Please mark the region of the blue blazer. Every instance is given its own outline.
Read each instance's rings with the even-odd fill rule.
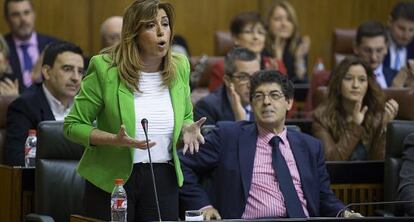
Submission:
[[[205,136],[206,142],[195,155],[184,155],[180,152],[180,158],[184,175],[184,184],[180,191],[180,204],[182,209],[198,209],[211,204],[218,210],[222,218],[241,218],[245,208],[251,184],[257,137],[257,127],[255,123],[244,121],[237,122],[220,122],[217,128]],[[323,151],[321,144],[317,139],[299,132],[288,130],[287,136],[297,164],[310,217],[327,216],[335,216],[345,205],[331,192],[329,176],[326,169]],[[211,176],[205,188],[199,184],[198,179],[207,175]]]
[[[387,85],[387,87],[391,87],[393,80],[398,73],[398,71],[396,70],[394,70],[390,68],[383,66],[383,74],[384,74]]]
[[[227,95],[225,86],[221,86],[220,88],[203,98],[195,105],[194,110],[194,120],[198,120],[202,117],[206,117],[207,119],[205,123],[207,125],[215,125],[219,121],[235,121],[235,117],[232,109],[230,103],[229,99]]]
[[[19,81],[19,92],[22,93],[27,87],[23,84],[23,80],[21,67],[19,58],[18,57],[16,46],[13,40],[11,33],[6,34],[4,37],[10,50],[9,56],[9,60],[13,73],[15,76]],[[59,40],[52,37],[37,33],[37,36],[39,53],[41,53],[43,50],[49,43],[59,41]]]
[[[7,113],[6,130],[5,157],[6,164],[11,165],[19,165],[24,166],[24,146],[26,138],[27,138],[29,129],[37,129],[37,125],[42,121],[49,120],[55,120],[55,119],[42,88],[42,84],[34,84],[9,105]]]
[[[410,44],[406,46],[407,52],[407,62],[408,60],[409,59],[414,59],[414,40],[412,40]],[[389,69],[391,69],[390,65],[391,63],[390,49],[388,47],[388,52],[384,59],[383,64],[383,66]],[[405,64],[401,64],[404,66],[405,66]]]

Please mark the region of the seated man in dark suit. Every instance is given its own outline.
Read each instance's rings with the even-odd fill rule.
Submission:
[[[399,194],[399,199],[406,201],[414,201],[414,133],[412,133],[406,137],[404,141],[405,150],[403,154],[403,161],[400,172],[400,182],[398,190]],[[405,213],[411,216],[414,216],[414,203],[404,205]]]
[[[39,58],[46,45],[52,42],[58,41],[58,39],[38,33],[34,30],[35,20],[35,13],[32,2],[31,0],[4,0],[4,7],[5,17],[11,33],[6,34],[5,38],[10,50],[9,59],[15,79],[18,79],[20,93],[31,86],[33,82],[32,75],[32,69]]]
[[[257,59],[256,54],[248,49],[238,47],[233,49],[225,56],[225,68],[224,85],[214,92],[200,100],[196,105],[194,109],[194,119],[197,120],[202,117],[207,117],[205,124],[215,124],[219,121],[223,121],[225,120],[229,121],[248,120],[252,118],[251,108],[249,98],[250,76],[256,71],[260,70],[260,64]]]
[[[398,71],[405,67],[409,59],[414,59],[414,3],[410,2],[400,2],[395,5],[390,14],[388,24],[388,30],[389,42],[388,53],[385,58],[383,63],[384,67],[386,67]]]
[[[84,71],[84,64],[82,50],[77,46],[71,43],[63,42],[50,44],[45,51],[42,67],[43,83],[35,84],[26,91],[8,107],[7,116],[5,153],[5,163],[11,165],[24,165],[24,146],[28,133],[29,129],[36,129],[38,124],[42,121],[47,120],[63,120],[70,110],[75,96],[79,90],[81,81]]]
[[[180,203],[183,209],[202,209],[206,220],[213,218],[237,218],[250,219],[261,218],[296,217],[300,218],[324,216],[336,216],[345,205],[335,196],[330,188],[330,181],[325,165],[323,148],[318,140],[306,134],[286,129],[285,123],[286,113],[292,108],[294,91],[293,84],[282,74],[277,71],[259,71],[251,78],[250,99],[256,122],[241,121],[237,122],[220,122],[218,127],[205,136],[205,143],[201,145],[198,153],[191,155],[180,153],[181,166],[184,174],[184,184],[180,192]],[[198,179],[207,175],[212,175],[205,190],[199,183]]]
[[[381,23],[374,21],[369,21],[363,23],[358,27],[356,37],[354,48],[355,54],[364,60],[368,64],[374,72],[376,79],[381,88],[386,88],[391,87],[393,80],[397,73],[398,72],[382,65],[384,58],[387,53],[388,40],[385,28]]]

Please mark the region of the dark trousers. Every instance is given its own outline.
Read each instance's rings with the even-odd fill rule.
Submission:
[[[150,165],[148,164],[138,163],[140,164],[134,164],[132,174],[124,186],[127,193],[128,203],[127,214],[128,222],[141,221],[158,221],[158,215],[151,176]],[[167,220],[174,221],[178,220],[178,185],[175,170],[173,165],[166,163],[154,163],[153,165],[162,220]],[[104,191],[87,181],[86,182],[85,199],[84,197],[86,216],[108,221],[111,219],[110,214],[110,204],[111,194]]]

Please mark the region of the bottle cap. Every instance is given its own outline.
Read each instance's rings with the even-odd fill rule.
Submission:
[[[115,179],[115,185],[123,185],[124,184],[124,180],[122,179]]]
[[[31,136],[36,135],[36,130],[34,129],[29,129],[28,133],[30,137]]]

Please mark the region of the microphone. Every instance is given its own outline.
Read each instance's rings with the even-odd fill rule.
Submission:
[[[149,145],[148,134],[148,120],[145,118],[144,117],[141,121],[142,128],[143,128],[146,140],[146,144],[148,153],[149,160],[151,173],[153,185],[154,192],[156,203],[157,208],[158,216],[159,221],[162,221],[161,216],[159,202],[156,185],[155,178],[151,156]]]
[[[399,204],[414,203],[414,200],[407,200],[405,201],[386,201],[374,202],[356,203],[352,203],[348,204],[339,211],[338,212],[335,217],[339,217],[344,211],[353,206],[357,206],[374,205],[384,205],[395,204]]]

